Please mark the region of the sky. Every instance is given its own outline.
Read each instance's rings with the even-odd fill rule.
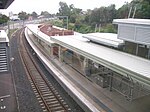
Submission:
[[[28,13],[32,13],[34,10],[38,15],[39,13],[40,15],[41,11],[47,11],[52,14],[55,13],[57,13],[59,8],[59,3],[60,1],[65,2],[68,4],[66,5],[74,4],[75,8],[80,8],[84,10],[85,12],[88,9],[92,9],[101,7],[102,6],[108,6],[112,4],[115,4],[117,9],[127,2],[131,2],[133,0],[14,0],[14,2],[6,9],[2,9],[1,8],[0,13],[6,14],[4,15],[8,15],[12,10],[13,14],[17,14],[22,11],[24,11]]]

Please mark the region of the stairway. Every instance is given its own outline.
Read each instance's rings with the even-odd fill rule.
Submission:
[[[7,53],[6,48],[0,48],[0,72],[3,72],[8,71],[8,67],[7,58]]]

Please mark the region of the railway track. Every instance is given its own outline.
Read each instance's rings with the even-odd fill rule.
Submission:
[[[28,78],[30,82],[34,92],[40,105],[44,112],[71,112],[71,110],[64,100],[63,99],[59,94],[57,91],[48,80],[43,74],[40,70],[38,65],[36,63],[31,55],[30,51],[27,49],[24,36],[23,35],[23,30],[20,34],[19,40],[18,41],[20,44],[19,50],[20,54],[21,57],[27,72]]]

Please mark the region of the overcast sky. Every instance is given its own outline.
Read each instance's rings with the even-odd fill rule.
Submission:
[[[39,15],[41,12],[42,11],[48,11],[50,13],[54,13],[58,12],[59,7],[59,3],[60,1],[65,2],[69,5],[73,3],[76,8],[80,8],[84,10],[98,8],[102,6],[109,6],[111,4],[115,4],[117,9],[118,8],[120,7],[126,2],[130,2],[133,0],[15,0],[9,7],[8,9],[4,10],[0,10],[0,12],[5,14],[8,15],[8,13],[12,11],[12,12],[17,14],[22,11],[24,11],[28,13],[32,13],[34,11],[38,13]]]

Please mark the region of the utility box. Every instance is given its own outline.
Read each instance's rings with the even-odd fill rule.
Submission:
[[[96,77],[97,79],[96,83],[101,86],[101,87],[106,88],[109,86],[109,76],[105,74],[101,74]]]

